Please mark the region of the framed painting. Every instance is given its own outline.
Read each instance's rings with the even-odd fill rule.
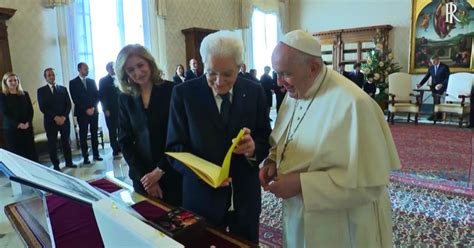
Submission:
[[[411,35],[409,73],[426,73],[430,63],[430,58],[434,55],[438,55],[441,61],[449,66],[451,72],[474,72],[473,44],[474,28],[474,9],[473,11],[474,0],[412,0],[412,12]]]

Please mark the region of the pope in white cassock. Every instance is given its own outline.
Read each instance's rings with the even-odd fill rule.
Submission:
[[[264,189],[283,199],[284,247],[392,247],[392,232],[391,207],[387,188],[390,170],[400,168],[400,161],[389,129],[381,110],[375,101],[349,80],[331,69],[327,69],[321,59],[320,45],[310,34],[297,30],[286,34],[276,47],[272,55],[272,65],[278,76],[278,85],[286,87],[288,94],[281,107],[270,140],[272,147],[268,158],[262,162],[259,178]]]

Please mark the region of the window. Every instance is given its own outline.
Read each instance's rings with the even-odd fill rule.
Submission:
[[[100,78],[106,75],[105,67],[108,62],[115,61],[118,53],[123,46],[136,43],[146,45],[149,38],[144,36],[144,25],[147,21],[148,15],[143,13],[147,6],[147,0],[138,1],[136,0],[75,0],[73,5],[68,8],[67,22],[68,26],[67,34],[71,41],[69,49],[72,59],[71,71],[77,73],[76,64],[83,61],[89,65],[89,76],[98,82]]]
[[[265,66],[271,66],[271,55],[277,43],[277,17],[275,13],[267,14],[263,12],[257,8],[255,8],[252,15],[252,44],[253,68],[257,69],[258,77],[263,74],[263,70]]]
[[[90,1],[90,12],[92,45],[94,66],[94,74],[91,73],[90,76],[95,78],[97,83],[101,77],[106,75],[105,67],[108,62],[115,61],[118,53],[123,46],[136,43],[144,45],[144,39],[142,1],[130,0],[83,0]]]

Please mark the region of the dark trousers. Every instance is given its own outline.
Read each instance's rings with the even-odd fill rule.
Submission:
[[[276,105],[277,110],[277,114],[278,112],[280,107],[283,101],[286,94],[286,93],[279,92],[275,94],[276,96],[276,101],[277,107]]]
[[[120,148],[118,142],[118,118],[109,117],[105,117],[106,123],[109,133],[110,144],[114,153],[118,153],[120,150]]]
[[[471,128],[474,127],[474,85],[471,89],[470,100],[470,126]]]
[[[35,147],[33,131],[32,127],[25,130],[17,129],[4,129],[4,134],[6,146],[6,150],[33,161],[38,162],[38,156]]]
[[[48,148],[50,159],[56,169],[58,167],[60,162],[57,155],[57,136],[59,131],[61,138],[61,143],[66,165],[73,165],[72,160],[71,150],[70,143],[70,122],[68,117],[62,126],[60,126],[54,123],[45,124],[45,128],[47,136],[48,143]]]
[[[226,214],[225,219],[225,223],[223,227],[228,226],[231,233],[243,238],[256,244],[258,244],[259,236],[259,218],[253,218],[249,216],[241,216],[235,211],[230,211]]]
[[[77,119],[79,127],[79,135],[81,150],[81,152],[85,160],[88,160],[88,149],[87,136],[90,128],[91,139],[92,151],[94,157],[99,157],[98,146],[98,138],[97,134],[98,128],[98,114],[96,113],[89,117],[86,113],[84,113],[77,116]]]

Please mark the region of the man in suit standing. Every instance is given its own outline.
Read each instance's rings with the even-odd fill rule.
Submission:
[[[272,100],[273,94],[272,90],[273,86],[273,81],[270,75],[269,74],[271,70],[270,66],[265,66],[264,69],[264,74],[261,76],[260,81],[261,84],[264,89],[265,94],[266,98],[266,101],[269,111],[272,106]]]
[[[185,81],[189,81],[190,80],[201,76],[202,75],[198,70],[198,64],[197,60],[193,58],[189,62],[189,68],[191,68],[187,70],[185,74]]]
[[[338,64],[338,72],[345,77],[349,79],[351,79],[349,74],[350,74],[349,72],[345,71],[345,64],[341,62],[341,63]]]
[[[117,138],[118,134],[118,119],[119,117],[118,100],[120,92],[119,88],[114,84],[115,74],[113,61],[106,64],[106,70],[108,75],[100,79],[99,84],[99,96],[105,116],[105,118],[109,134],[110,143],[113,151],[114,158],[117,158],[119,156],[120,150]]]
[[[360,88],[362,88],[365,80],[364,81],[364,76],[360,71],[361,67],[361,63],[355,63],[353,67],[354,67],[354,70],[348,74],[349,78],[350,79]]]
[[[97,89],[97,86],[94,80],[87,78],[89,71],[88,65],[86,63],[80,62],[77,67],[79,74],[76,78],[72,79],[69,83],[70,90],[73,102],[74,102],[74,116],[76,116],[79,127],[79,135],[81,150],[84,160],[85,165],[91,164],[88,152],[87,135],[90,128],[93,157],[94,161],[100,161],[104,160],[100,156],[98,150],[98,139],[97,135],[98,127],[98,112],[97,107],[99,100],[99,93]]]
[[[433,55],[430,60],[432,65],[429,67],[427,72],[424,77],[416,87],[419,88],[431,77],[431,85],[430,87],[433,95],[434,104],[440,104],[440,99],[439,95],[442,95],[446,91],[450,74],[449,68],[445,63],[441,63],[438,55]],[[441,113],[435,118],[440,119],[442,118]],[[432,120],[436,116],[431,116],[428,120]]]
[[[206,69],[206,76],[179,85],[174,88],[170,108],[167,142],[167,151],[190,152],[215,164],[221,164],[233,139],[241,129],[245,129],[245,134],[238,144],[232,157],[230,172],[230,176],[221,186],[216,189],[204,183],[192,171],[177,160],[171,160],[173,167],[183,175],[183,207],[202,215],[213,225],[224,228],[229,228],[230,232],[253,242],[258,243],[259,218],[261,210],[261,194],[258,177],[258,164],[268,152],[269,145],[268,138],[271,131],[269,121],[265,95],[261,86],[244,78],[238,76],[239,65],[242,64],[243,46],[242,40],[232,32],[226,31],[219,31],[205,37],[201,44],[201,53]]]
[[[55,73],[53,68],[48,68],[44,70],[44,77],[48,84],[37,90],[37,96],[39,107],[44,116],[44,126],[47,136],[47,142],[50,159],[53,164],[55,170],[60,171],[59,163],[60,164],[57,154],[57,148],[56,144],[58,131],[61,136],[62,149],[64,154],[66,167],[73,168],[77,168],[77,166],[73,164],[72,160],[70,142],[70,126],[69,115],[71,108],[71,101],[66,87],[55,84]]]

